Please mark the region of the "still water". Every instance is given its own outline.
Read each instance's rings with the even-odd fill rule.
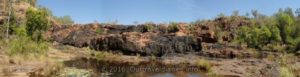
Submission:
[[[68,67],[72,67],[80,69],[88,69],[93,70],[93,72],[92,77],[206,77],[204,72],[203,72],[202,68],[197,67],[193,66],[181,65],[164,65],[158,62],[148,62],[142,63],[135,65],[136,64],[121,63],[115,62],[101,61],[86,59],[76,59],[78,60],[67,61],[63,63]]]

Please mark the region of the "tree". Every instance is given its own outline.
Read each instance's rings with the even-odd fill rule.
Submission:
[[[257,10],[252,10],[251,12],[255,19],[256,17],[257,19],[257,17],[259,14]]]
[[[42,33],[48,29],[50,25],[49,21],[48,20],[48,15],[45,11],[38,9],[33,8],[29,8],[26,12],[26,18],[27,22],[26,23],[26,28],[27,34],[29,37],[30,35],[32,39],[39,42],[40,41],[42,40]]]
[[[295,12],[295,13],[299,18],[300,16],[300,8],[298,8]]]
[[[238,28],[236,40],[240,43],[244,43],[248,45],[250,47],[254,48],[261,49],[264,45],[269,44],[272,39],[272,34],[268,27],[266,26],[244,26],[239,29]]]
[[[233,11],[232,16],[239,16],[239,11],[235,10],[237,11]]]
[[[246,13],[245,16],[248,17],[251,15],[248,13]]]
[[[220,13],[219,15],[218,13],[218,17],[225,17],[225,14],[224,13]]]
[[[293,29],[294,25],[293,27],[294,22],[292,18],[287,14],[286,13],[278,12],[280,13],[276,14],[277,26],[278,27],[280,31],[280,35],[282,39],[283,43],[288,43],[288,39],[289,39],[291,34],[294,30],[293,31],[294,27]]]
[[[287,7],[289,8],[285,8],[284,13],[288,14],[291,18],[294,18],[294,13],[292,9],[293,8]]]
[[[272,33],[269,39],[270,41],[270,43],[277,43],[283,41],[281,39],[280,32],[279,28],[275,25],[269,25],[268,27],[271,33]]]

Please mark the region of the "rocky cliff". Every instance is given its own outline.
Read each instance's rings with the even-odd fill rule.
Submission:
[[[78,24],[70,25],[53,25],[52,29],[48,32],[49,36],[52,40],[63,44],[70,45],[78,47],[89,47],[95,50],[102,51],[120,51],[124,54],[133,54],[150,55],[154,55],[161,56],[168,53],[179,53],[196,52],[200,52],[202,48],[202,42],[209,43],[216,43],[220,41],[218,40],[225,41],[231,41],[234,37],[232,30],[240,26],[247,25],[247,18],[238,17],[240,21],[229,22],[226,18],[219,18],[213,21],[209,21],[204,23],[191,24],[183,23],[179,23],[171,25],[165,24],[151,24],[129,25],[122,25],[100,24],[88,24],[82,25]],[[221,28],[218,34],[225,32],[221,35],[216,35],[218,28]]]

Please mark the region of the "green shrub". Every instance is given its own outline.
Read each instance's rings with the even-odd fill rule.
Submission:
[[[27,35],[31,37],[31,39],[35,40],[33,41],[38,41],[38,42],[42,40],[42,36],[41,38],[43,32],[47,30],[48,30],[48,29],[50,25],[48,18],[48,15],[46,11],[38,9],[30,8],[26,11],[26,19],[27,19],[26,23],[26,27]]]
[[[39,56],[43,54],[45,54],[45,53],[48,49],[48,44],[44,42],[37,43],[37,42],[31,40],[30,38],[21,36],[22,37],[19,37],[10,41],[8,47],[8,51],[5,53],[8,54],[10,56],[19,56],[19,55],[27,57],[26,56],[34,55],[35,56]]]
[[[292,25],[294,25],[294,21],[293,20],[288,14],[284,13],[277,13],[279,14],[275,15],[277,22],[277,26],[280,30],[280,35],[282,39],[283,42],[286,43],[291,43],[292,38],[291,35],[294,31],[295,33],[295,26]]]
[[[146,24],[145,28],[146,32],[152,31],[154,28],[154,26],[149,24]]]
[[[210,70],[212,66],[212,65],[208,60],[202,59],[200,59],[198,60],[196,65],[200,67],[205,69],[206,71],[210,71]]]
[[[262,47],[263,46],[269,43],[270,43],[271,40],[273,40],[271,36],[272,36],[272,34],[270,30],[265,26],[244,26],[239,29],[238,28],[236,40],[240,43],[244,43],[248,45],[249,47],[261,49]]]
[[[96,31],[97,34],[102,34],[103,32],[103,30],[99,28],[97,28]]]
[[[178,23],[175,23],[174,22],[170,23],[170,25],[168,27],[168,31],[169,33],[173,33],[179,31]]]

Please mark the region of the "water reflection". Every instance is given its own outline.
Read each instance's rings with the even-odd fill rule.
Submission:
[[[129,63],[110,62],[104,61],[99,61],[94,59],[90,59],[80,58],[81,59],[77,59],[69,61],[64,62],[64,64],[68,67],[74,67],[80,69],[91,69],[93,70],[93,74],[92,77],[206,77],[203,75],[205,75],[201,68],[193,66],[181,65],[164,65],[158,62],[153,62],[149,63],[147,62],[141,63],[138,65],[133,65]]]

